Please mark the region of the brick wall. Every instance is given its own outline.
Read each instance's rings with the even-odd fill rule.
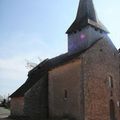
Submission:
[[[11,104],[10,102],[11,110],[11,116],[22,116],[23,114],[24,101],[24,97],[13,97],[15,98],[11,98]]]
[[[84,78],[84,87],[85,105],[85,120],[110,120],[110,106],[109,104],[110,100],[113,100],[115,105],[115,114],[116,120],[120,120],[120,118],[118,118],[119,114],[118,106],[117,105],[117,101],[119,101],[119,79],[119,71],[118,54],[117,50],[114,47],[108,38],[107,39],[103,39],[101,40],[91,48],[83,54],[83,60]],[[109,76],[111,76],[113,80],[113,88],[110,87],[109,82]]]

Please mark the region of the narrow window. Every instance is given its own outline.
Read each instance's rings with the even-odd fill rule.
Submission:
[[[120,102],[118,100],[117,102],[117,106],[120,107]]]
[[[68,98],[68,92],[65,88],[64,93],[64,99],[67,100]]]
[[[101,31],[100,29],[100,33],[103,33],[102,29]]]
[[[113,88],[113,80],[112,76],[110,76],[108,77],[109,83],[109,87],[112,88]]]
[[[110,100],[110,120],[115,120],[115,106],[113,100]]]
[[[95,31],[98,31],[98,28],[95,28]]]
[[[102,50],[104,49],[100,49],[100,52],[104,51]]]

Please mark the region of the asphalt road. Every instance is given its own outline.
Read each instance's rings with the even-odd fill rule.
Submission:
[[[9,116],[10,115],[10,111],[9,110],[2,107],[0,107],[0,120],[2,120],[2,118],[5,118]]]

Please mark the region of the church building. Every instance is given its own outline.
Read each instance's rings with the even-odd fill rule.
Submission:
[[[74,21],[67,31],[68,39],[68,52],[66,53],[51,59],[47,59],[42,62],[28,73],[28,78],[26,82],[11,95],[11,116],[25,116],[29,118],[29,120],[91,120],[120,120],[120,52],[116,48],[108,36],[108,31],[106,28],[97,17],[94,6],[92,0],[80,0],[77,15]]]

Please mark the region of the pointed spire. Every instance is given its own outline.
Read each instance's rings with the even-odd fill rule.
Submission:
[[[80,20],[86,17],[89,19],[94,20],[92,21],[97,21],[97,20],[94,7],[92,0],[80,0],[79,4],[78,11],[76,18],[76,20]]]
[[[107,33],[108,33],[108,32],[104,25],[98,20],[94,7],[92,0],[80,0],[77,14],[75,21],[73,23],[67,31],[66,33],[68,34],[74,32],[78,30],[80,30],[84,27],[88,25],[90,25],[103,31]]]

